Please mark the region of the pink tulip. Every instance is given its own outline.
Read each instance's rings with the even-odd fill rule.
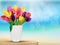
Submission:
[[[11,13],[11,9],[12,9],[9,5],[7,9],[9,13],[10,11]]]
[[[30,17],[31,16],[30,12],[27,12],[26,15],[26,17]]]

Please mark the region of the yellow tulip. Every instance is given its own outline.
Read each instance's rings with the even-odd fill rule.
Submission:
[[[21,16],[20,15],[19,20],[21,23],[25,20],[23,16]]]
[[[16,5],[14,5],[13,9],[16,10],[17,10],[18,6]]]
[[[3,14],[9,18],[10,18],[11,14],[11,12],[6,11],[8,10],[3,10]]]
[[[3,10],[3,14],[6,15],[8,14],[7,10]]]
[[[8,17],[10,18],[12,14],[13,13],[9,12]]]
[[[24,12],[25,10],[24,6],[23,8],[22,6],[21,11]]]

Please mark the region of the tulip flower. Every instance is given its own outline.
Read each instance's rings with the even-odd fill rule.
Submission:
[[[13,9],[16,11],[18,7],[16,6],[18,5],[14,5]]]
[[[15,10],[13,9],[11,9],[11,13],[14,14],[15,14]]]
[[[5,20],[6,16],[1,16],[2,19]]]
[[[6,20],[8,22],[10,22],[10,18],[6,17],[5,21]]]
[[[24,12],[25,10],[25,8],[23,6],[21,9],[21,12]]]
[[[3,14],[9,18],[10,18],[11,14],[11,12],[8,12],[6,9],[5,11],[4,9]]]
[[[21,12],[20,8],[18,8],[15,13],[16,14],[16,18],[19,18],[20,14],[21,16]]]
[[[15,19],[15,15],[11,15],[11,20],[14,21]]]
[[[28,11],[26,14],[26,17],[30,17],[31,15]]]
[[[7,21],[8,23],[10,20],[11,19],[5,16],[1,16],[2,19]]]
[[[19,20],[21,23],[24,22],[25,19],[22,15],[21,17],[20,15]]]
[[[28,12],[23,12],[22,15],[25,19],[26,16],[26,13]]]
[[[31,18],[26,18],[26,22],[30,22]]]
[[[11,6],[8,6],[7,11],[12,13],[13,15],[15,12],[15,10],[10,7]]]
[[[11,12],[12,9],[9,5],[7,9],[9,13],[10,12]]]

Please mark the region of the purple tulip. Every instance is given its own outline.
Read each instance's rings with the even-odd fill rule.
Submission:
[[[26,12],[23,12],[22,15],[24,17],[26,17]]]
[[[11,20],[14,21],[15,19],[15,15],[11,15]]]
[[[30,22],[31,18],[26,18],[26,22]]]

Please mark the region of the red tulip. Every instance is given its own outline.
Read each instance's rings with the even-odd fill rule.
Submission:
[[[11,9],[11,13],[14,14],[15,14],[15,10],[13,9]]]
[[[2,19],[7,21],[8,23],[10,20],[11,19],[5,16],[1,16]]]
[[[8,22],[10,22],[10,18],[6,17],[5,21],[6,20]]]
[[[16,18],[19,18],[20,14],[21,16],[21,12],[20,8],[18,8],[15,13],[16,14]]]
[[[30,17],[31,15],[28,11],[26,14],[26,17]]]
[[[16,15],[16,18],[19,18],[20,15]]]
[[[1,16],[2,19],[5,20],[6,16]]]

